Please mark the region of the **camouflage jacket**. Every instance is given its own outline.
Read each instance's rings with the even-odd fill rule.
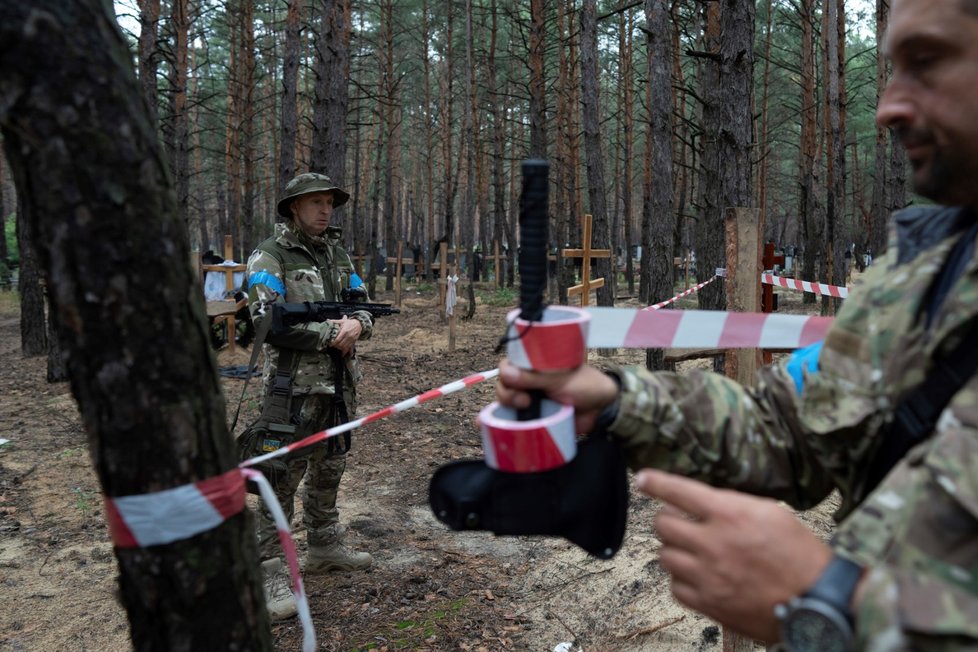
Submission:
[[[350,257],[340,244],[340,230],[330,226],[323,238],[313,238],[298,235],[288,224],[276,224],[274,235],[260,244],[249,258],[247,266],[249,309],[256,326],[272,316],[268,306],[274,302],[339,301],[341,289],[349,287],[353,267]],[[265,342],[264,384],[267,391],[277,368],[280,348],[291,348],[300,352],[294,361],[293,395],[335,394],[335,369],[327,350],[339,327],[329,322],[311,322],[292,327],[283,335],[274,336],[273,343]],[[352,390],[362,377],[355,355],[347,358],[347,376],[345,386]],[[360,339],[369,338],[372,333],[372,322],[369,313],[359,312],[354,315],[364,327]]]
[[[689,475],[716,485],[780,499],[799,509],[811,508],[836,488],[842,497],[832,548],[868,569],[863,596],[856,609],[858,650],[958,650],[978,648],[978,375],[963,385],[942,414],[933,435],[906,455],[875,490],[866,492],[866,472],[881,443],[901,397],[926,380],[936,358],[950,350],[967,334],[978,313],[978,256],[973,254],[928,327],[926,317],[930,290],[956,242],[965,236],[975,214],[953,209],[911,209],[894,216],[888,253],[869,268],[838,314],[815,360],[805,361],[800,351],[785,361],[761,369],[756,387],[746,388],[718,374],[699,370],[683,375],[629,368],[616,371],[623,385],[618,414],[609,431],[623,444],[630,467],[657,467]]]

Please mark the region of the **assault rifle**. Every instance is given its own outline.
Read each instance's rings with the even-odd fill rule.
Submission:
[[[282,334],[288,327],[298,324],[312,322],[321,322],[340,319],[344,316],[350,316],[357,311],[366,311],[374,318],[397,314],[401,311],[389,304],[350,302],[330,302],[326,301],[298,303],[276,303],[271,306],[272,313],[271,334]]]

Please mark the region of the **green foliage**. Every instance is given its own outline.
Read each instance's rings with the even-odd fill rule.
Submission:
[[[75,487],[71,490],[75,497],[74,502],[74,507],[87,516],[94,511],[97,500],[97,495],[95,491],[83,489],[79,487]]]
[[[502,287],[491,290],[478,290],[477,294],[483,304],[491,306],[515,306],[518,298],[516,289],[509,287]]]
[[[353,652],[364,652],[368,650],[387,649],[429,649],[429,641],[432,637],[437,635],[440,629],[451,627],[453,618],[461,612],[467,605],[467,598],[460,598],[446,602],[442,602],[424,614],[419,614],[414,618],[405,619],[395,622],[390,631],[379,631],[373,636],[371,641],[353,648]]]

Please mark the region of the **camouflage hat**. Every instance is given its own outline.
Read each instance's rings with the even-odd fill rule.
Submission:
[[[291,219],[290,203],[299,196],[316,192],[332,192],[334,197],[333,207],[338,207],[346,203],[350,196],[347,192],[336,186],[328,176],[322,174],[309,172],[301,174],[295,177],[286,185],[285,194],[277,203],[277,213],[284,218]]]

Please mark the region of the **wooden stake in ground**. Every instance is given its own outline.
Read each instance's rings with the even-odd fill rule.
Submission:
[[[410,263],[412,264],[415,262],[413,258],[403,259],[403,242],[399,242],[397,248],[397,254],[396,258],[386,257],[386,263],[395,263],[394,287],[395,285],[395,305],[401,307],[401,291],[402,283],[401,279],[402,273],[402,264]]]
[[[358,276],[364,276],[363,267],[363,263],[367,260],[368,256],[362,253],[358,253],[350,257],[354,267],[354,269]]]
[[[236,303],[233,299],[232,300],[216,301],[207,301],[207,308],[208,316],[218,321],[224,321],[227,329],[229,351],[233,354],[236,350],[236,312],[247,304],[247,297]],[[235,290],[234,273],[246,271],[247,267],[243,264],[231,265],[202,265],[201,269],[207,272],[213,271],[226,274],[226,291],[232,298]],[[224,254],[225,261],[233,260],[233,244],[231,235],[225,235]]]
[[[583,249],[566,249],[562,251],[564,257],[571,258],[582,258],[582,284],[568,288],[568,297],[581,295],[581,306],[589,306],[589,297],[591,290],[596,290],[604,286],[605,278],[590,279],[590,262],[592,258],[611,258],[611,249],[591,249],[592,231],[592,217],[589,213],[584,218],[583,239]]]
[[[727,245],[726,260],[727,265],[726,290],[728,309],[735,312],[758,312],[760,305],[760,265],[761,257],[759,223],[759,210],[744,208],[729,208],[725,220]],[[756,349],[726,350],[725,357],[725,374],[747,387],[754,384],[760,356]],[[722,634],[724,652],[748,652],[754,649],[754,643],[748,638],[742,637],[724,626]]]

